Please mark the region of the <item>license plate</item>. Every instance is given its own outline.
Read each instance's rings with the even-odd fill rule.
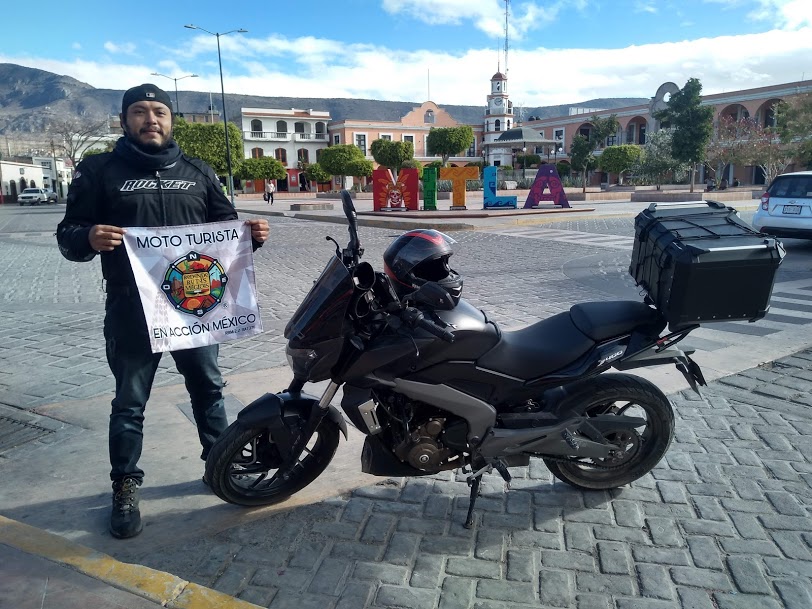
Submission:
[[[798,205],[784,205],[782,212],[784,214],[793,214],[797,215],[801,213],[802,206]]]

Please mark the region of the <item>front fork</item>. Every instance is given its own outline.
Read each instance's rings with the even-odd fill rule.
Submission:
[[[290,453],[291,458],[288,464],[282,467],[280,473],[283,478],[287,477],[298,462],[298,457],[306,446],[326,415],[334,419],[342,416],[331,406],[331,402],[341,385],[331,380],[318,402],[313,402],[305,424],[297,438],[294,439],[290,448]],[[286,392],[291,393],[299,393],[304,383],[295,378]],[[346,439],[347,436],[346,424],[340,425]]]

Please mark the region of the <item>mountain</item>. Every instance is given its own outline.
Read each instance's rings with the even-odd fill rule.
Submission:
[[[100,120],[106,116],[119,114],[123,91],[96,88],[72,78],[37,69],[7,63],[0,65],[0,133],[9,137],[20,136],[44,132],[49,124],[73,118],[85,118],[89,121]],[[328,111],[333,120],[354,119],[396,121],[422,102],[403,102],[362,99],[277,97],[226,94],[228,117],[234,122],[242,108],[295,108]],[[526,121],[529,116],[549,117],[566,115],[571,107],[611,109],[650,102],[648,98],[604,98],[570,104],[522,109]],[[221,95],[201,92],[179,91],[179,103],[181,111],[201,113],[208,111],[211,98],[216,111],[221,108]],[[484,100],[487,87],[485,82],[481,96],[483,103],[477,106],[442,105],[457,121],[468,124],[477,124],[483,121],[485,107]]]

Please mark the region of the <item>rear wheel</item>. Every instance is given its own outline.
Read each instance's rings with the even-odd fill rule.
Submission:
[[[206,480],[214,493],[224,501],[245,506],[269,505],[283,501],[309,484],[321,474],[333,458],[339,442],[339,428],[331,419],[325,417],[320,424],[310,441],[297,457],[293,466],[288,468],[291,455],[282,455],[270,438],[267,429],[262,427],[245,427],[237,421],[228,427],[211,449],[206,462]]]
[[[544,459],[546,466],[556,478],[580,489],[608,489],[622,486],[640,478],[654,468],[666,452],[672,440],[674,431],[674,416],[670,403],[661,390],[647,380],[632,375],[620,374],[605,374],[573,386],[570,394],[557,405],[554,412],[561,418],[568,416],[594,416],[610,414],[634,417],[645,419],[646,423],[635,429],[620,428],[614,430],[610,428],[603,431],[604,438],[615,447],[610,456],[602,459],[594,458],[572,459],[565,462],[549,458]]]

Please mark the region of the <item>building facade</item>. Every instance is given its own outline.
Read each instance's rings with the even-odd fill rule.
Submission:
[[[320,151],[328,146],[328,124],[330,120],[330,113],[318,110],[241,108],[241,125],[245,158],[274,157],[284,165],[288,175],[286,179],[277,181],[277,190],[282,191],[301,191],[308,190],[310,186],[303,174],[303,168],[308,164],[317,162]],[[256,192],[262,192],[261,186],[248,182],[245,187]]]

